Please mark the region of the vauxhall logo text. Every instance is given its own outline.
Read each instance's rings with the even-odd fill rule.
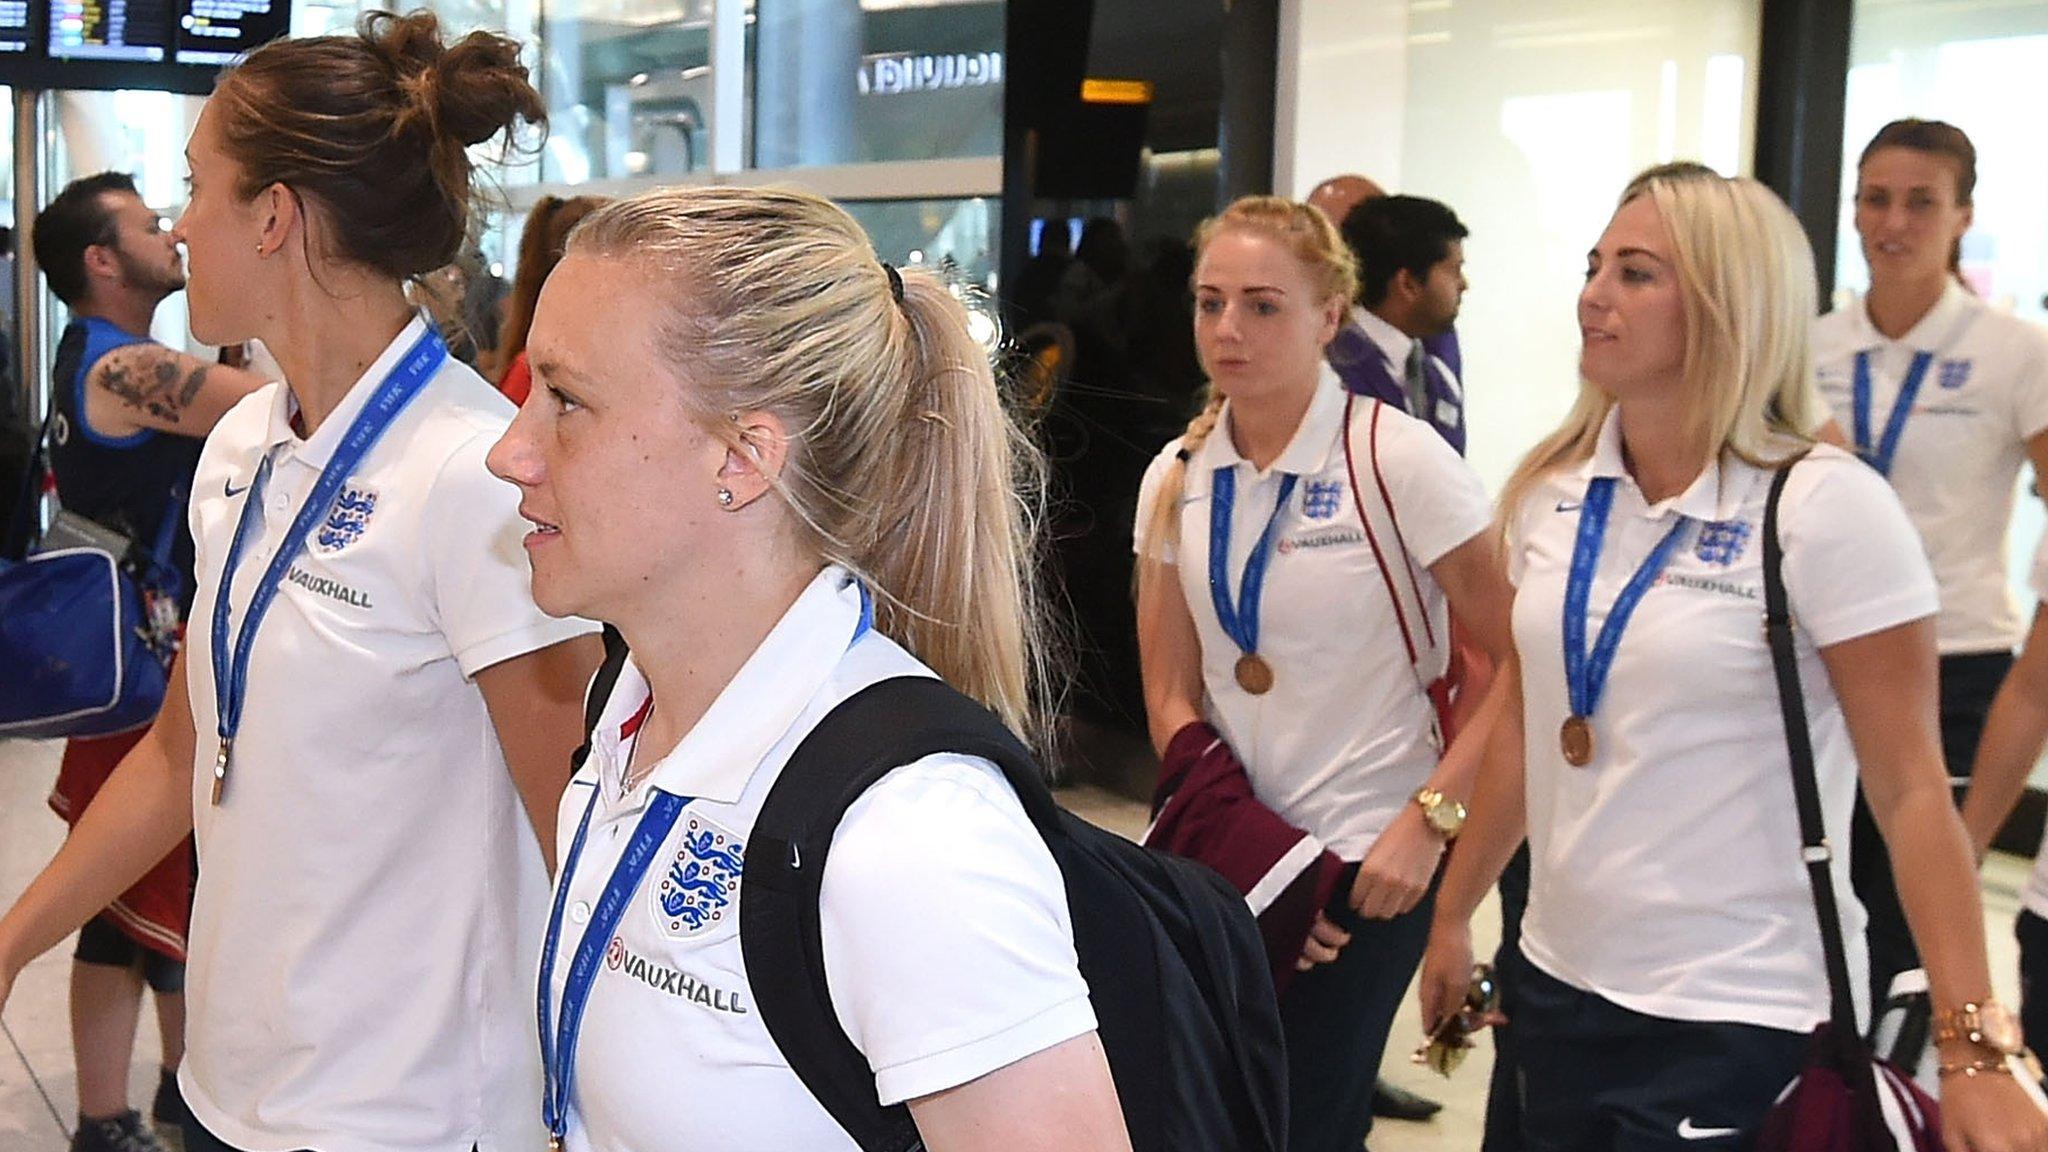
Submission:
[[[621,938],[615,936],[610,942],[606,954],[606,967],[623,973],[653,989],[717,1011],[745,1015],[749,1012],[741,993],[713,987],[700,982],[689,973],[654,963],[627,948]]]

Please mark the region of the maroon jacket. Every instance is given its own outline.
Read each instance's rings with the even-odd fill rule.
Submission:
[[[1290,825],[1255,795],[1242,763],[1210,724],[1195,720],[1176,733],[1166,749],[1153,802],[1155,818],[1144,839],[1145,846],[1190,858],[1213,868],[1242,893],[1261,927],[1277,991],[1284,991],[1318,910],[1345,901],[1354,870],[1306,832]]]

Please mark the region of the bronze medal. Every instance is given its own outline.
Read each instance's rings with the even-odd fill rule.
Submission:
[[[1575,767],[1584,767],[1590,764],[1594,754],[1595,744],[1593,731],[1589,720],[1584,716],[1572,715],[1562,725],[1560,736],[1561,749],[1567,763]]]
[[[1272,667],[1258,653],[1247,653],[1235,664],[1234,673],[1237,683],[1248,693],[1254,695],[1264,695],[1272,689],[1275,677]]]

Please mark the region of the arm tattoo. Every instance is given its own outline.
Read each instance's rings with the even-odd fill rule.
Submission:
[[[196,363],[189,370],[170,354],[159,358],[146,354],[132,357],[110,356],[104,363],[101,381],[107,390],[130,406],[143,410],[158,419],[173,423],[178,422],[184,409],[196,398],[204,382],[207,367]]]

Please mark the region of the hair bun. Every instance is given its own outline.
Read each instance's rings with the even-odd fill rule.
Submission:
[[[529,80],[517,42],[489,32],[473,31],[452,44],[444,44],[437,15],[423,9],[400,15],[380,10],[364,14],[358,28],[362,39],[392,68],[404,103],[394,125],[394,132],[423,131],[437,151],[447,144],[464,147],[485,142],[501,132],[509,132],[520,122],[544,124],[545,111]]]

